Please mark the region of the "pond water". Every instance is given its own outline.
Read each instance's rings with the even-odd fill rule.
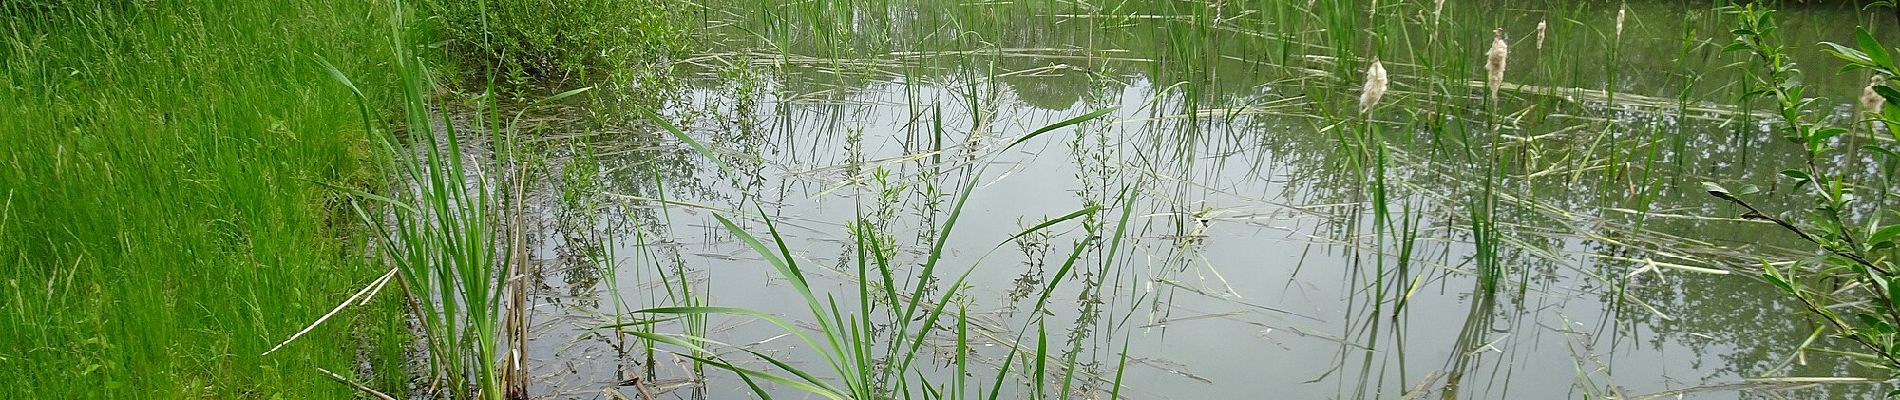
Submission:
[[[989,391],[999,365],[1015,360],[1002,396],[1100,398],[1403,398],[1863,398],[1884,389],[1849,379],[1808,379],[1873,373],[1828,352],[1795,351],[1818,327],[1757,274],[1756,255],[1782,260],[1806,254],[1799,242],[1768,225],[1732,219],[1738,212],[1701,192],[1701,180],[1761,184],[1760,205],[1787,211],[1797,206],[1770,185],[1796,154],[1763,124],[1765,113],[1738,103],[1747,57],[1721,53],[1732,18],[1701,3],[1633,2],[1619,24],[1617,3],[1516,1],[1390,2],[1251,2],[772,2],[714,2],[699,13],[703,50],[674,61],[673,87],[599,95],[662,99],[659,114],[711,149],[727,170],[628,109],[591,106],[585,123],[565,124],[541,143],[553,156],[536,195],[530,357],[536,391],[550,398],[642,398],[641,389],[619,383],[640,376],[649,394],[664,398],[744,398],[752,391],[732,373],[707,367],[705,381],[691,381],[691,360],[595,326],[649,317],[631,310],[682,305],[738,307],[778,315],[809,331],[817,323],[792,283],[713,216],[722,215],[776,249],[764,220],[769,218],[820,300],[886,331],[909,304],[936,310],[945,291],[957,288],[906,380],[955,385],[958,311],[966,316],[969,391]],[[1814,42],[1851,42],[1855,22],[1892,29],[1892,22],[1839,5],[1785,9],[1782,33],[1833,119],[1847,121],[1866,75],[1841,72]],[[746,368],[782,371],[742,347],[831,379],[819,353],[778,326],[744,315],[713,315],[697,323],[676,319],[637,328],[717,339],[720,357]],[[925,295],[860,307],[860,274],[857,227],[869,227],[889,249],[895,287]],[[1370,114],[1357,110],[1363,70],[1375,54],[1392,73],[1392,90]],[[1509,72],[1494,102],[1484,88],[1484,53],[1500,26],[1510,44]],[[1012,143],[1039,128],[1105,108],[1103,116]],[[1030,362],[1040,341],[1050,362],[1038,390]],[[820,398],[761,381],[775,397]],[[1097,211],[1033,230],[1036,225],[1088,208]],[[941,255],[931,276],[919,277],[932,254]],[[1836,162],[1866,166],[1853,154]]]

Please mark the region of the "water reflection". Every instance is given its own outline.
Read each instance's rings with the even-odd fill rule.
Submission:
[[[1409,23],[1379,29],[1381,43],[1343,34],[1296,4],[1236,4],[1165,1],[1102,7],[1017,3],[987,5],[794,3],[780,6],[723,5],[711,50],[682,62],[678,72],[688,83],[661,113],[713,148],[734,171],[727,173],[627,110],[610,108],[557,142],[560,177],[543,187],[555,228],[539,239],[545,280],[535,342],[540,390],[572,396],[621,390],[631,377],[710,399],[741,395],[736,378],[712,372],[704,386],[683,359],[586,328],[639,308],[698,302],[804,316],[783,282],[708,216],[762,212],[781,221],[788,247],[834,291],[856,285],[854,220],[870,225],[900,264],[914,269],[934,245],[957,193],[974,191],[944,257],[947,265],[977,268],[958,304],[968,308],[976,362],[994,369],[1016,350],[1035,348],[1021,333],[1047,330],[1049,356],[1077,364],[1076,371],[1045,371],[1080,397],[1105,396],[1128,349],[1123,396],[1178,398],[1448,398],[1639,397],[1763,377],[1865,374],[1838,357],[1790,350],[1816,332],[1778,293],[1750,277],[1750,253],[1797,254],[1798,243],[1767,238],[1763,226],[1714,217],[1732,214],[1696,188],[1706,177],[1770,183],[1787,154],[1746,109],[1732,106],[1735,58],[1717,53],[1724,39],[1721,15],[1656,4],[1631,4],[1636,23],[1620,40],[1604,30],[1614,6],[1502,2],[1459,4],[1435,22],[1427,9],[1393,13]],[[720,317],[659,323],[654,329],[708,336],[793,361],[817,359],[768,325]],[[1513,31],[1513,75],[1500,103],[1485,103],[1468,77],[1494,23]],[[1368,48],[1380,48],[1395,74],[1397,104],[1356,123],[1354,70]],[[1797,52],[1821,94],[1848,100],[1864,77],[1821,73],[1830,62],[1815,52]],[[1785,392],[1716,390],[1716,397],[1862,397],[1872,386],[1830,385]],[[1006,152],[1001,144],[1037,127],[1110,106],[1110,118],[1051,133]],[[988,247],[1036,223],[1093,205],[1105,211],[990,252]],[[1840,39],[1845,26],[1789,23],[1790,44]],[[1791,9],[1790,22],[1861,17],[1842,8]],[[932,341],[940,358],[929,374],[950,375],[954,336]],[[1525,30],[1551,20],[1546,46],[1537,50]],[[1027,312],[1059,276],[1046,313]],[[1055,389],[1016,384],[1004,389],[1019,397]],[[961,183],[984,165],[990,171],[971,188]],[[1769,196],[1762,204],[1789,210],[1784,196]],[[1484,9],[1525,10],[1491,16]]]

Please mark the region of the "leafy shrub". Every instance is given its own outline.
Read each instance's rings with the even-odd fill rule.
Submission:
[[[683,3],[653,0],[431,0],[439,26],[449,50],[467,66],[518,83],[531,80],[556,80],[570,78],[586,78],[589,69],[621,69],[647,65],[682,51],[688,38],[682,23],[678,22],[685,13]]]

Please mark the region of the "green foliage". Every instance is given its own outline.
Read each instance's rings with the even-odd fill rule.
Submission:
[[[686,13],[686,3],[660,0],[475,0],[430,0],[431,12],[439,17],[438,26],[452,52],[466,58],[463,64],[480,67],[476,71],[504,77],[514,83],[540,79],[587,78],[588,70],[611,70],[646,64],[679,53],[687,41],[687,32],[680,20]]]
[[[1857,353],[1871,365],[1900,371],[1900,345],[1895,330],[1900,324],[1900,269],[1895,266],[1895,236],[1900,233],[1900,225],[1883,225],[1882,219],[1900,214],[1877,201],[1858,208],[1856,188],[1865,187],[1851,182],[1849,171],[1833,171],[1823,165],[1839,151],[1839,138],[1850,130],[1817,122],[1808,109],[1816,99],[1803,97],[1804,86],[1796,80],[1799,73],[1776,38],[1777,27],[1773,12],[1755,3],[1730,7],[1739,27],[1731,31],[1737,39],[1724,50],[1752,54],[1761,72],[1751,75],[1757,89],[1745,94],[1744,99],[1762,98],[1774,101],[1783,138],[1804,150],[1801,166],[1781,172],[1812,205],[1797,217],[1785,217],[1760,209],[1740,197],[1753,194],[1754,188],[1735,193],[1715,183],[1704,183],[1705,190],[1746,210],[1742,217],[1767,221],[1815,245],[1820,254],[1797,265],[1779,268],[1763,261],[1763,278],[1796,298],[1813,314],[1825,322],[1839,336],[1859,344],[1865,353]],[[1850,63],[1844,70],[1870,70],[1887,77],[1900,75],[1888,50],[1863,29],[1858,33],[1855,47],[1826,43],[1832,54]],[[1900,112],[1892,102],[1900,97],[1884,79],[1869,89],[1889,99],[1883,110],[1867,110],[1878,126],[1900,122]],[[1893,154],[1887,143],[1866,145],[1874,154]],[[1865,222],[1852,221],[1856,216],[1865,216]]]

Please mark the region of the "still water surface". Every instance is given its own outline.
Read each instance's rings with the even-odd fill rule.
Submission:
[[[955,303],[968,307],[975,381],[986,383],[1018,332],[1046,331],[1051,355],[1077,361],[1076,397],[1105,398],[1126,348],[1122,396],[1130,398],[1677,398],[1860,398],[1880,389],[1860,384],[1800,385],[1754,379],[1868,374],[1835,356],[1792,351],[1817,328],[1753,273],[1751,253],[1791,259],[1802,248],[1769,226],[1727,219],[1736,213],[1700,192],[1700,180],[1770,183],[1794,154],[1737,104],[1740,55],[1722,54],[1729,17],[1700,5],[1638,1],[1616,35],[1614,3],[1454,1],[1435,19],[1428,3],[1388,2],[1376,18],[1343,5],[1171,2],[1111,7],[936,2],[871,4],[713,2],[701,15],[706,48],[676,61],[679,87],[665,91],[662,112],[739,171],[728,173],[625,110],[591,109],[605,117],[556,137],[550,177],[539,191],[533,352],[538,391],[552,397],[639,396],[616,382],[654,370],[660,398],[739,398],[751,395],[733,375],[711,370],[701,394],[683,383],[685,363],[663,352],[650,363],[640,346],[589,329],[632,309],[679,304],[681,276],[704,304],[749,308],[808,322],[810,312],[783,278],[711,217],[722,209],[756,235],[767,235],[759,213],[771,216],[818,292],[856,303],[855,241],[846,225],[862,217],[890,239],[905,278],[927,257],[960,192],[972,192],[944,249],[932,294],[974,267]],[[1854,22],[1889,24],[1847,6],[1788,9],[1783,32],[1829,111],[1844,120],[1865,75],[1841,73],[1812,43],[1850,40]],[[713,317],[705,335],[822,371],[811,350],[772,325],[740,317]],[[1364,65],[1375,52],[1393,72],[1393,90],[1366,125],[1355,104]],[[1511,44],[1511,71],[1496,103],[1485,100],[1482,58],[1494,27],[1504,27]],[[1099,119],[1044,134],[1004,151],[1005,144],[1037,128],[1106,107],[1116,110]],[[1028,313],[1078,241],[1090,245],[1052,293],[1046,313]],[[954,336],[946,332],[924,373],[947,377]],[[1093,205],[1102,210],[1009,242],[1027,227]],[[1385,138],[1384,166],[1361,138],[1370,128]],[[1126,233],[1112,259],[1108,250],[1123,214]],[[1785,194],[1770,192],[1761,203],[1790,210]],[[731,351],[725,355],[753,369],[770,366]],[[1011,381],[1005,396],[1029,397],[1025,383]],[[1499,286],[1485,295],[1485,264]],[[1491,186],[1496,211],[1479,206]],[[670,322],[655,331],[686,332]]]

